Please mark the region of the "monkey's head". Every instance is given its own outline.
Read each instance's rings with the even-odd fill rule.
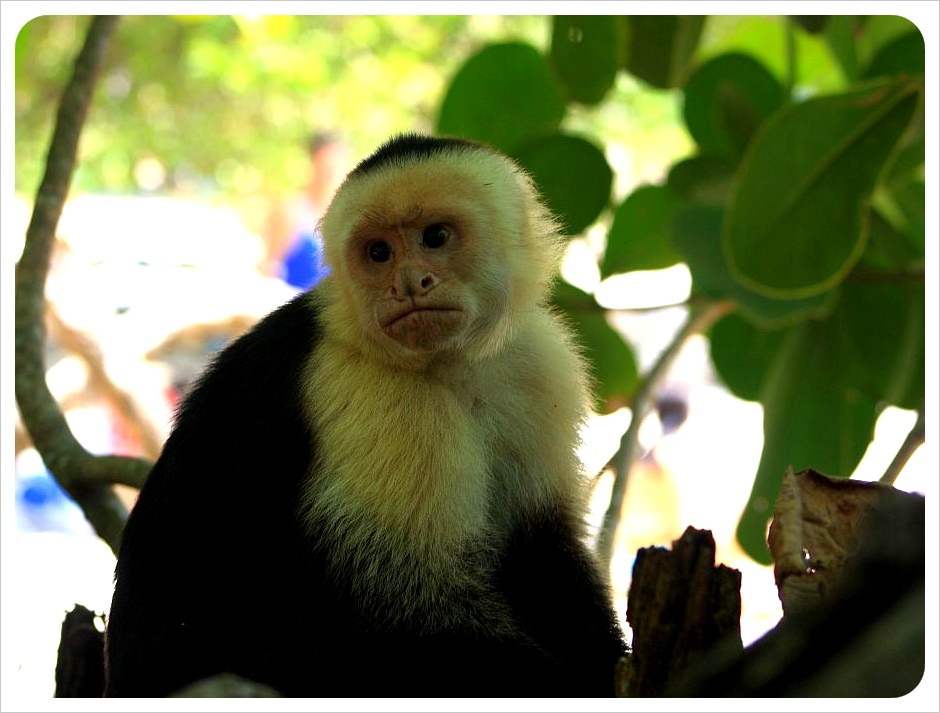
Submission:
[[[492,149],[464,140],[406,135],[394,138],[357,166],[341,185],[321,223],[325,258],[331,269],[330,285],[332,320],[340,320],[340,338],[360,343],[377,356],[422,363],[437,355],[481,358],[499,351],[511,336],[518,317],[533,310],[544,298],[560,254],[560,239],[555,222],[539,199],[531,180],[513,161]]]

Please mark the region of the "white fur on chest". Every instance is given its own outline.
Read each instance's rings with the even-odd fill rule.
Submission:
[[[574,452],[584,407],[585,389],[579,361],[561,337],[533,354],[530,340],[483,365],[466,366],[460,378],[390,368],[327,338],[318,346],[305,375],[307,417],[316,436],[317,462],[304,499],[305,516],[332,543],[350,571],[356,572],[361,596],[441,597],[479,584],[485,577],[488,549],[504,535],[507,524],[555,498],[580,498],[580,473]]]
[[[317,435],[320,477],[312,484],[309,505],[345,527],[355,523],[364,537],[371,528],[394,540],[432,550],[442,550],[486,527],[488,472],[489,460],[483,435],[467,404],[452,391],[415,373],[393,371],[330,344],[323,344],[313,359],[308,378],[308,416]]]

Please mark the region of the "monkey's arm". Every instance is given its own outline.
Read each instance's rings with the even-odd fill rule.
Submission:
[[[296,525],[297,490],[312,456],[312,444],[297,405],[299,374],[317,340],[316,316],[303,296],[276,310],[221,353],[184,401],[173,430],[132,511],[124,533],[115,574],[115,588],[108,626],[108,696],[163,696],[200,677],[227,670],[270,683],[265,671],[277,664],[271,657],[291,655],[288,635],[299,623],[283,619],[308,609],[294,601],[303,547]]]

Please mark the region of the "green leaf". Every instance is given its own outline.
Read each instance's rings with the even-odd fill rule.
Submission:
[[[602,312],[603,308],[599,306],[593,295],[583,291],[561,278],[557,278],[552,285],[551,303],[563,312],[569,313],[578,312]]]
[[[774,328],[810,317],[820,317],[829,313],[833,306],[833,293],[825,293],[808,298],[794,299],[779,299],[756,293],[748,289],[733,279],[725,260],[720,241],[723,212],[720,208],[708,206],[686,206],[676,211],[671,228],[673,243],[688,266],[692,276],[695,292],[717,298],[728,298],[733,300],[742,316],[765,328]]]
[[[914,265],[922,265],[924,258],[924,247],[922,237],[919,245],[909,235],[902,233],[890,222],[882,216],[876,206],[870,212],[870,233],[866,247],[858,263],[858,267],[881,272],[900,272]]]
[[[639,378],[633,349],[608,323],[601,309],[590,295],[562,280],[556,280],[553,290],[552,302],[564,315],[565,321],[574,331],[576,341],[588,363],[595,384],[596,408],[600,413],[610,412],[626,404],[635,390]],[[590,304],[594,307],[585,310]]]
[[[818,34],[824,31],[827,27],[831,25],[834,19],[832,16],[820,15],[812,15],[808,16],[791,16],[791,20],[808,33],[813,34]]]
[[[877,412],[875,401],[859,390],[852,380],[852,369],[846,367],[853,357],[848,347],[846,327],[837,320],[831,319],[824,322],[807,321],[790,328],[784,337],[762,387],[764,444],[761,459],[749,499],[737,528],[737,539],[745,551],[758,562],[769,564],[771,560],[766,543],[767,527],[786,467],[791,466],[797,471],[809,468],[834,476],[851,476],[872,439]]]
[[[902,149],[895,157],[879,192],[874,197],[874,205],[883,211],[894,227],[916,251],[916,256],[923,260],[924,255],[926,224],[925,167],[925,142],[922,137],[916,139]]]
[[[776,79],[760,62],[745,54],[729,53],[706,62],[691,76],[685,90],[684,117],[691,134],[703,152],[716,155],[736,162],[758,127],[780,107],[783,101],[783,91]]]
[[[710,335],[710,355],[718,375],[731,392],[739,398],[752,401],[759,401],[761,389],[770,368],[783,342],[786,330],[770,330],[757,328],[737,314],[732,313],[723,318],[713,326]]]
[[[712,156],[697,155],[672,165],[668,175],[667,184],[674,194],[687,203],[721,207],[726,204],[734,176],[734,166],[723,159]]]
[[[864,16],[855,37],[860,67],[864,67],[869,65],[877,54],[890,43],[904,35],[914,32],[919,32],[917,25],[907,18],[899,15],[882,14],[876,15]]]
[[[734,277],[755,292],[783,298],[807,297],[827,291],[840,282],[862,253],[867,235],[867,205],[879,175],[895,144],[905,131],[918,104],[918,87],[909,81],[882,82],[842,94],[815,99],[783,110],[758,134],[743,161],[723,229],[723,248]]]
[[[626,50],[626,29],[621,17],[605,15],[590,15],[586,16],[558,16],[553,19],[550,61],[560,85],[570,99],[583,104],[591,105],[599,103],[613,85],[618,71],[622,65]]]
[[[857,370],[859,383],[873,399],[897,405],[903,408],[916,408],[923,399],[923,366],[925,362],[925,293],[923,283],[891,281],[849,280],[843,286],[839,307],[832,317],[846,324],[851,365]]]
[[[630,74],[656,87],[665,89],[682,86],[688,73],[691,59],[699,42],[706,16],[631,15],[623,18],[627,25],[628,47],[625,68]]]
[[[731,52],[740,52],[752,56],[768,69],[779,82],[787,81],[791,71],[788,62],[788,36],[795,40],[796,72],[796,85],[815,93],[826,91],[840,91],[845,85],[843,74],[823,36],[803,32],[787,33],[780,17],[771,15],[710,16],[708,31],[699,51],[700,60]]]
[[[25,60],[34,49],[34,30],[37,18],[32,18],[20,28],[15,40],[14,53],[15,81],[18,87],[22,86],[24,82],[28,82],[28,80],[24,75],[23,69],[26,65]]]
[[[896,187],[893,193],[898,206],[904,219],[904,233],[910,240],[911,244],[919,248],[919,253],[922,258],[925,249],[926,221],[926,206],[925,183],[923,179],[916,179]]]
[[[569,315],[570,321],[576,332],[578,342],[582,345],[584,354],[590,365],[592,375],[595,381],[596,409],[601,413],[609,413],[628,403],[637,386],[638,374],[635,357],[632,349],[624,340],[608,323],[602,314],[574,313]]]
[[[925,169],[925,139],[921,137],[907,145],[896,154],[891,163],[886,182],[889,188],[893,190],[907,183],[913,179],[923,182]]]
[[[920,351],[920,363],[912,368],[912,376],[907,392],[903,393],[896,401],[896,405],[902,409],[915,410],[919,410],[924,408],[925,396],[925,351]]]
[[[825,38],[831,52],[841,68],[845,79],[849,82],[855,82],[859,76],[859,72],[856,37],[862,24],[861,20],[858,16],[844,15],[830,16],[825,32]]]
[[[552,212],[561,220],[567,235],[574,235],[580,233],[594,222],[609,202],[613,178],[613,172],[600,149],[585,139],[569,135],[557,134],[526,143],[512,153],[522,166],[532,175]]]
[[[607,239],[607,244],[600,268],[602,278],[635,270],[655,270],[670,267],[682,259],[671,243],[670,223],[678,202],[672,190],[666,186],[640,186],[626,198],[616,210]]]
[[[566,106],[544,57],[530,45],[521,42],[487,45],[462,66],[451,83],[443,100],[436,130],[442,134],[457,135],[482,141],[507,152],[533,137],[549,134],[557,129],[566,111]]]
[[[872,78],[887,75],[909,74],[914,75],[923,75],[925,67],[925,45],[923,37],[918,30],[914,30],[891,41],[879,50],[863,73],[863,78]]]

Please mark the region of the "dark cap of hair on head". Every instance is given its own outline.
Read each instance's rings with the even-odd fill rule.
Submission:
[[[411,133],[395,135],[382,145],[371,155],[359,163],[352,172],[360,176],[386,165],[395,164],[400,165],[409,161],[426,159],[445,152],[476,150],[490,150],[485,146],[467,139],[455,137],[440,137]]]

